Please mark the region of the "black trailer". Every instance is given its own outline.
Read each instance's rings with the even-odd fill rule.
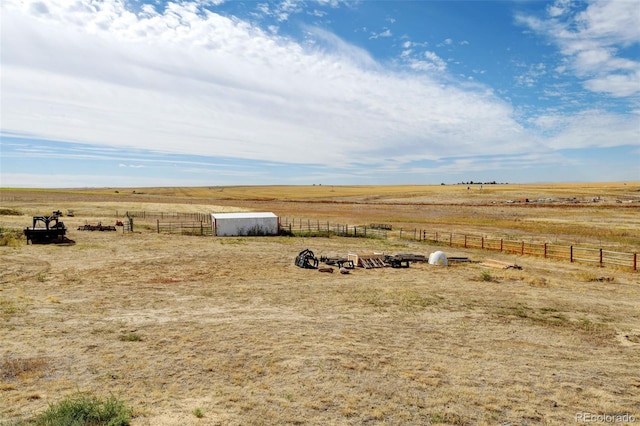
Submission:
[[[52,244],[73,243],[73,241],[68,239],[65,235],[67,230],[63,222],[59,220],[58,212],[54,212],[54,214],[50,216],[33,216],[33,226],[30,228],[28,227],[23,230],[27,240],[27,244]]]

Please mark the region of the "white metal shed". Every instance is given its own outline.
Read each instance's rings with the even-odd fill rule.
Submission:
[[[238,212],[234,213],[211,213],[213,235],[218,236],[276,235],[278,234],[279,226],[279,219],[274,213],[268,212]]]

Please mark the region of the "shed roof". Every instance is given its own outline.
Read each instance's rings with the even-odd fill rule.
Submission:
[[[211,213],[212,218],[217,219],[234,219],[257,218],[278,218],[275,214],[271,212],[236,212],[232,213]]]

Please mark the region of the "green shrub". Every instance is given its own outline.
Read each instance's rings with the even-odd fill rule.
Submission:
[[[0,227],[0,246],[4,246],[15,247],[21,245],[24,237],[22,230],[8,229]]]
[[[480,276],[480,280],[483,281],[487,282],[494,281],[494,278],[489,271],[485,270],[481,272]]]
[[[131,410],[124,405],[125,404],[112,396],[104,400],[98,399],[97,397],[83,394],[78,394],[67,398],[53,405],[50,405],[48,409],[33,420],[33,424],[41,426],[125,426],[130,424]]]
[[[0,215],[13,216],[21,216],[24,214],[18,210],[14,209],[4,208],[0,208]]]

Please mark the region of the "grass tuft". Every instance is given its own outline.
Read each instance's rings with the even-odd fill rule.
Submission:
[[[496,278],[487,270],[483,270],[480,275],[480,280],[486,282],[495,282],[496,280]]]
[[[122,341],[129,342],[139,342],[143,340],[142,336],[141,335],[137,333],[132,332],[130,333],[124,334],[120,336],[120,340]]]
[[[11,301],[0,298],[0,313],[3,317],[7,317],[12,315],[16,313],[17,312],[17,308],[15,303]]]
[[[112,396],[106,399],[102,400],[94,396],[82,394],[78,394],[66,398],[55,404],[49,406],[47,410],[33,419],[32,424],[40,426],[59,426],[63,425],[74,426],[125,426],[130,424],[131,409],[127,408],[124,403]]]
[[[48,363],[47,359],[43,357],[23,358],[10,358],[8,357],[3,359],[0,365],[0,378],[5,380],[18,378],[32,374],[38,374],[47,368]]]

